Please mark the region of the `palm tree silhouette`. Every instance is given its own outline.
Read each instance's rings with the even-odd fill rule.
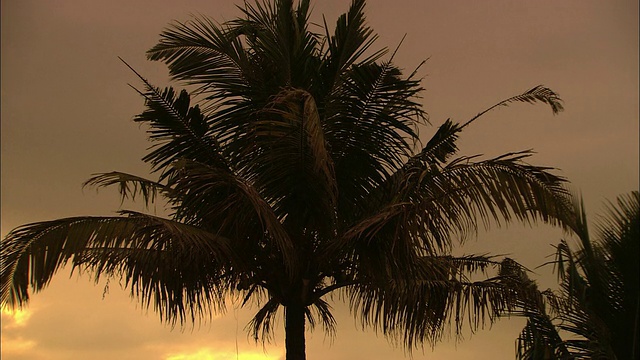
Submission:
[[[522,276],[529,285],[533,296],[529,296],[524,300],[522,313],[527,317],[528,321],[518,340],[518,357],[522,359],[567,359],[580,358],[609,359],[637,359],[640,355],[639,343],[640,293],[640,264],[637,257],[640,252],[640,194],[635,191],[618,197],[616,203],[610,203],[606,213],[599,220],[595,242],[589,234],[585,209],[582,202],[576,202],[576,213],[580,214],[573,230],[578,237],[578,249],[572,250],[567,241],[563,239],[557,247],[555,263],[560,282],[559,293],[548,290],[539,293],[534,283]]]
[[[94,176],[85,183],[92,186],[117,186],[123,198],[141,197],[148,204],[163,198],[171,212],[170,219],[127,210],[115,217],[74,217],[25,225],[12,231],[3,241],[1,276],[2,303],[15,305],[27,302],[31,286],[36,292],[44,288],[57,270],[67,263],[91,272],[96,277],[119,277],[132,294],[171,324],[200,320],[223,309],[230,295],[261,305],[249,326],[256,339],[269,338],[278,309],[284,309],[287,359],[305,359],[305,327],[320,324],[331,334],[336,327],[327,298],[337,292],[365,327],[373,327],[410,348],[440,339],[445,324],[451,319],[459,332],[466,317],[473,328],[515,306],[518,294],[495,277],[478,282],[468,279],[473,274],[501,264],[488,256],[451,257],[452,239],[464,236],[486,222],[536,221],[563,225],[572,215],[564,180],[545,168],[524,163],[530,152],[514,152],[490,159],[457,155],[456,140],[463,129],[491,109],[516,102],[541,102],[550,105],[555,114],[563,109],[558,95],[542,85],[498,103],[463,124],[446,120],[423,147],[417,132],[429,122],[418,100],[422,90],[415,71],[407,76],[392,63],[395,52],[385,61],[386,49],[372,50],[376,35],[365,23],[364,0],[354,0],[347,13],[339,17],[332,34],[325,23],[323,34],[310,31],[309,1],[280,0],[244,6],[243,17],[220,25],[202,16],[185,23],[176,22],[162,33],[159,43],[147,52],[149,59],[166,62],[173,78],[191,87],[193,91],[156,88],[139,74],[147,109],[134,120],[146,125],[154,145],[143,160],[152,165],[157,181],[115,171]]]

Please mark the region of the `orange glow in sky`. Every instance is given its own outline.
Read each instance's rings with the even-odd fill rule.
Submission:
[[[267,354],[256,352],[233,353],[216,351],[209,348],[203,348],[193,353],[169,355],[165,360],[278,360],[280,356],[271,356]]]

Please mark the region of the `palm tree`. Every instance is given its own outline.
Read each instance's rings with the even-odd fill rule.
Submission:
[[[529,319],[519,338],[518,357],[522,359],[553,359],[584,358],[607,359],[638,359],[640,355],[640,288],[640,263],[637,258],[640,251],[640,193],[635,191],[618,197],[616,204],[609,203],[607,212],[598,225],[597,240],[592,241],[588,231],[586,215],[583,204],[576,202],[576,210],[580,215],[574,229],[579,241],[577,250],[572,250],[564,239],[558,244],[555,264],[560,282],[559,294],[548,290],[524,300],[524,314]]]
[[[363,327],[371,327],[411,348],[440,339],[448,320],[453,319],[459,332],[467,317],[473,329],[514,306],[515,293],[496,277],[481,281],[469,281],[470,275],[501,265],[489,256],[450,257],[452,241],[474,231],[481,223],[519,221],[563,224],[571,215],[565,181],[547,168],[525,164],[529,151],[510,153],[489,160],[457,155],[456,140],[463,129],[490,110],[516,102],[548,103],[555,114],[563,109],[560,98],[542,85],[498,103],[462,125],[447,119],[424,146],[419,146],[418,129],[428,124],[426,114],[418,101],[422,89],[415,71],[407,76],[392,63],[394,53],[384,61],[386,50],[372,50],[376,35],[365,23],[364,0],[353,0],[347,13],[339,17],[331,34],[325,23],[323,34],[309,30],[309,1],[278,0],[273,4],[244,5],[243,17],[220,25],[202,16],[185,23],[176,22],[161,34],[160,42],[147,52],[149,59],[166,62],[174,79],[188,84],[193,91],[156,88],[139,75],[147,109],[134,119],[145,125],[154,146],[142,160],[152,165],[157,181],[115,171],[96,175],[85,183],[92,186],[117,186],[123,199],[140,197],[147,204],[163,198],[171,214],[169,219],[126,210],[113,217],[75,217],[29,224],[15,229],[2,241],[1,302],[15,306],[29,300],[29,286],[36,292],[44,288],[57,270],[67,263],[91,272],[95,278],[119,277],[132,294],[171,324],[202,320],[224,308],[229,295],[261,305],[249,326],[256,339],[269,339],[278,309],[284,309],[287,359],[305,359],[305,327],[320,324],[331,334],[336,328],[327,297],[335,292],[348,302],[355,317],[360,319]]]

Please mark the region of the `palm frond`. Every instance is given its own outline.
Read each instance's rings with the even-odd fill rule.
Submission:
[[[184,23],[176,21],[168,28],[161,33],[159,42],[146,53],[149,60],[162,61],[166,63],[173,78],[190,84],[199,85],[200,91],[204,90],[211,93],[211,97],[224,104],[231,100],[235,96],[240,96],[251,92],[250,81],[251,70],[247,56],[238,37],[223,26],[217,24],[205,17],[200,17]]]
[[[444,163],[450,156],[456,153],[458,149],[455,143],[463,129],[486,113],[500,106],[507,106],[511,103],[516,102],[525,102],[529,103],[542,102],[547,104],[551,107],[554,114],[556,114],[563,110],[562,101],[557,93],[541,85],[539,85],[523,93],[501,101],[476,115],[462,125],[455,123],[448,119],[441,125],[429,141],[419,153],[413,156],[408,160],[403,168],[405,170],[412,167],[418,162],[425,162],[430,165],[435,165]]]
[[[364,202],[357,200],[365,197],[385,180],[390,172],[395,171],[412,152],[413,142],[418,139],[416,126],[427,119],[417,102],[417,97],[421,89],[418,81],[402,77],[400,70],[388,61],[382,64],[354,65],[345,76],[340,88],[332,98],[331,105],[325,105],[325,134],[330,144],[338,184],[346,196],[342,196],[338,209],[340,216],[346,219],[354,219],[362,215]]]
[[[134,175],[113,171],[114,172],[95,174],[84,183],[82,187],[96,187],[97,189],[114,185],[118,185],[118,190],[122,201],[129,199],[135,201],[138,195],[142,196],[142,199],[147,206],[155,201],[160,193],[170,198],[173,193],[173,189],[166,185]]]
[[[253,60],[269,72],[265,79],[268,83],[275,82],[282,86],[288,86],[309,89],[313,83],[308,75],[310,71],[316,70],[318,65],[317,59],[318,43],[317,35],[308,29],[309,1],[305,0],[299,2],[298,7],[294,9],[291,1],[280,1],[271,5],[258,2],[254,5],[245,3],[244,13],[247,19],[239,19],[228,23],[235,29],[246,35]]]
[[[247,172],[256,174],[255,181],[256,187],[261,188],[263,196],[273,202],[275,208],[289,209],[298,208],[297,213],[287,213],[291,217],[300,217],[305,225],[309,220],[322,224],[332,224],[337,196],[337,184],[335,180],[333,161],[329,152],[315,102],[308,92],[297,89],[283,89],[260,114],[260,120],[254,123],[255,148],[253,153],[244,164]],[[300,200],[308,205],[302,210],[299,205]]]
[[[458,149],[456,143],[460,129],[460,125],[453,122],[448,118],[438,129],[420,152],[420,153],[410,159],[406,164],[411,165],[418,160],[431,165],[442,164],[446,162],[453,154],[457,153]]]
[[[557,93],[550,89],[541,85],[539,85],[525,92],[501,101],[476,115],[461,126],[460,129],[464,128],[486,113],[500,106],[507,106],[511,103],[516,102],[523,102],[531,104],[538,102],[545,103],[551,107],[553,114],[556,114],[564,110],[562,103],[562,101]]]
[[[173,88],[169,87],[162,90],[153,86],[125,62],[125,63],[143,82],[147,91],[143,92],[136,89],[146,100],[146,110],[136,117],[134,121],[149,124],[148,132],[150,140],[160,142],[152,152],[143,157],[143,161],[150,163],[155,171],[161,171],[160,181],[171,176],[171,163],[183,158],[209,163],[222,163],[230,166],[222,156],[220,144],[209,132],[209,124],[197,105],[190,107],[191,100],[189,94],[183,89],[177,97]]]
[[[269,342],[273,335],[273,328],[277,312],[281,305],[279,301],[272,297],[264,304],[252,319],[247,326],[255,340],[256,341],[260,340],[264,343]]]
[[[516,352],[516,358],[520,360],[555,359],[560,359],[569,358],[569,350],[558,334],[557,330],[553,325],[550,318],[546,314],[542,313],[527,312],[523,315],[528,317],[527,323],[518,337]]]
[[[337,19],[333,36],[328,34],[328,27],[325,21],[326,36],[328,40],[327,52],[324,57],[326,71],[325,78],[329,79],[328,88],[332,89],[335,88],[335,84],[341,82],[341,75],[352,65],[357,62],[358,64],[365,65],[375,62],[387,52],[385,48],[375,51],[363,60],[359,60],[371,47],[378,37],[366,24],[366,20],[364,12],[365,4],[365,0],[353,0],[348,11]],[[329,89],[329,93],[334,92]]]
[[[417,154],[410,156],[402,166],[384,180],[384,185],[373,191],[374,194],[381,190],[388,191],[398,184],[399,180],[404,177],[406,172],[410,172],[419,169],[444,166],[445,162],[458,151],[456,144],[459,134],[463,129],[483,115],[496,108],[502,106],[506,106],[513,102],[525,102],[529,103],[542,102],[551,106],[552,110],[555,114],[563,110],[562,102],[557,93],[543,86],[539,85],[523,93],[501,101],[476,115],[462,125],[455,123],[448,119],[442,124],[423,148]],[[571,224],[565,224],[571,226]]]
[[[524,151],[474,163],[468,158],[461,158],[452,162],[442,170],[429,168],[415,175],[407,174],[404,186],[393,193],[394,198],[377,212],[352,225],[342,236],[340,248],[354,246],[362,252],[362,257],[371,257],[374,252],[380,251],[379,257],[390,252],[400,256],[403,251],[411,253],[408,249],[417,247],[430,254],[435,255],[450,249],[452,233],[463,237],[470,231],[475,231],[480,221],[487,227],[491,220],[496,222],[516,220],[525,222],[540,220],[554,224],[564,224],[573,219],[567,191],[563,187],[563,179],[550,173],[547,168],[528,165],[521,160],[530,154]],[[401,263],[408,261],[395,259]]]
[[[519,359],[535,360],[540,359],[565,359],[570,357],[569,349],[561,337],[553,322],[555,318],[551,314],[556,314],[559,307],[565,306],[564,301],[549,290],[543,292],[539,291],[537,284],[527,276],[527,271],[512,260],[506,258],[501,267],[499,275],[504,279],[502,283],[513,289],[517,289],[518,296],[517,301],[517,309],[510,312],[506,316],[517,315],[527,317],[527,322],[517,339],[516,356]]]
[[[622,290],[627,301],[631,300],[634,294],[639,294],[639,283],[640,265],[635,255],[640,253],[640,231],[640,194],[637,190],[628,194],[618,197],[615,203],[609,203],[604,215],[596,225],[597,236],[600,241],[600,245],[605,257],[615,269],[619,278],[613,281],[624,283],[624,288]],[[631,305],[627,304],[624,308]]]
[[[508,222],[511,218],[510,211],[517,220],[524,221],[538,219],[556,225],[569,224],[574,218],[574,212],[570,205],[570,194],[564,185],[567,180],[550,172],[552,168],[529,165],[523,160],[532,155],[530,151],[509,153],[487,160],[480,161],[475,163],[468,157],[463,157],[449,163],[441,172],[448,183],[449,188],[460,189],[461,193],[472,199],[472,203],[485,206],[495,221],[499,223],[498,212]],[[429,177],[432,172],[428,170],[420,174],[421,180],[431,185]],[[483,218],[488,214],[479,207],[477,209]],[[437,173],[434,180],[438,181],[440,177]]]
[[[325,300],[318,298],[311,304],[310,308],[311,309],[307,308],[307,321],[309,322],[311,330],[313,330],[315,326],[316,322],[315,318],[318,318],[323,328],[325,334],[329,335],[330,339],[334,337],[336,332],[336,322],[331,312],[331,307]],[[316,316],[313,316],[311,310],[315,310]]]
[[[237,175],[230,173],[224,168],[218,168],[195,162],[183,160],[175,164],[178,176],[172,179],[171,185],[180,195],[180,203],[175,209],[177,218],[189,223],[193,223],[206,228],[210,228],[214,233],[231,233],[237,242],[251,242],[255,245],[264,242],[272,245],[272,249],[280,258],[288,270],[292,270],[295,261],[292,257],[293,244],[287,232],[271,206],[261,195],[259,191],[248,181]],[[225,230],[228,225],[233,226],[233,230]]]
[[[97,280],[102,276],[123,278],[132,295],[140,299],[145,306],[152,305],[162,318],[172,323],[187,321],[187,313],[193,320],[208,313],[220,311],[224,303],[225,280],[220,277],[234,264],[238,267],[237,257],[230,246],[230,240],[194,227],[169,220],[133,212],[126,212],[120,217],[74,217],[25,225],[14,230],[3,240],[2,248],[1,289],[3,303],[14,307],[29,300],[29,286],[36,292],[44,288],[59,269],[70,262],[73,267],[91,271]]]
[[[320,177],[325,177],[327,181],[333,181],[334,177],[333,164],[329,153],[326,147],[326,143],[317,107],[313,97],[307,91],[296,89],[286,89],[273,99],[270,109],[265,112],[272,112],[280,115],[290,122],[302,127],[304,134],[302,142],[306,142],[306,146],[310,151],[312,158],[313,167]],[[335,184],[329,187],[335,191]]]
[[[503,279],[499,276],[477,281],[468,280],[466,276],[461,278],[460,267],[455,265],[449,272],[436,277],[432,271],[429,277],[418,276],[394,280],[388,283],[362,281],[346,290],[350,303],[351,310],[360,320],[362,327],[372,327],[375,331],[380,331],[392,340],[401,342],[406,348],[411,349],[425,343],[434,343],[443,337],[446,326],[450,320],[457,336],[462,335],[468,325],[468,331],[475,332],[488,322],[492,322],[502,314],[511,310],[517,305],[517,291],[503,283]],[[457,258],[458,265],[467,261]],[[501,264],[493,264],[499,268]]]

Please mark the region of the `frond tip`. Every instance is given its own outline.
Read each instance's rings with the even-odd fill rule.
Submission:
[[[539,85],[521,94],[508,99],[499,104],[502,106],[506,106],[509,102],[525,102],[533,104],[533,103],[538,102],[546,103],[551,107],[553,114],[557,114],[565,109],[562,104],[562,101],[557,93],[550,89],[541,85]]]
[[[172,190],[169,186],[137,176],[120,172],[115,171],[107,173],[93,174],[92,177],[83,183],[83,188],[92,187],[97,189],[116,185],[123,203],[127,198],[135,201],[137,196],[141,195],[143,200],[147,206],[154,202],[159,194],[167,195],[171,194]]]
[[[511,103],[516,102],[525,102],[531,104],[538,102],[548,104],[551,108],[554,115],[564,110],[559,94],[548,88],[542,85],[539,85],[523,93],[504,100],[494,105],[479,113],[458,128],[458,132],[480,117],[490,111],[501,106],[507,106]]]

